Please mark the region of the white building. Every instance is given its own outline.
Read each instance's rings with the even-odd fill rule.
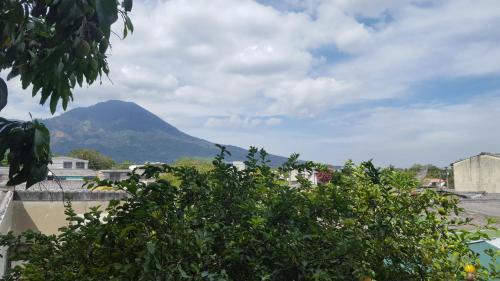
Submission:
[[[60,156],[58,157],[52,157],[52,164],[47,165],[49,169],[48,178],[49,180],[56,179],[63,180],[78,181],[82,181],[86,179],[91,179],[97,176],[97,172],[88,168],[88,160],[65,156]]]
[[[453,168],[455,190],[460,191],[498,193],[500,193],[500,154],[488,153],[480,153],[482,154],[465,159],[457,161],[452,164]]]
[[[234,161],[233,160],[232,165],[236,167],[238,171],[242,171],[246,169],[246,166],[244,162],[242,161]]]
[[[50,170],[61,169],[80,169],[84,170],[88,169],[88,162],[90,161],[81,159],[65,156],[62,156],[58,157],[53,157],[52,160],[52,164],[48,165]]]
[[[109,170],[101,170],[98,172],[98,176],[101,180],[120,181],[125,180],[129,178],[132,172],[131,170],[127,169],[111,169]]]
[[[318,184],[317,172],[313,170],[313,171],[310,172],[306,171],[299,172],[298,170],[294,170],[290,171],[289,175],[286,180],[288,181],[290,185],[294,186],[299,184],[298,180],[299,176],[311,182],[311,184],[316,185]]]

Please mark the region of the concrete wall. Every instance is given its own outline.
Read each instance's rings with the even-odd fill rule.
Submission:
[[[71,200],[72,207],[77,214],[82,214],[89,211],[91,207],[100,206],[100,209],[104,211],[111,199],[124,199],[127,195],[122,192],[104,192],[100,191],[98,192],[78,191],[61,193],[63,192],[39,191],[17,191],[14,197],[13,206],[13,213],[12,230],[17,234],[28,229],[40,231],[45,234],[57,234],[60,227],[67,225],[66,216],[64,213],[65,209],[63,199],[69,197]]]
[[[108,205],[110,200],[115,199],[123,199],[127,197],[127,193],[114,191],[106,192],[91,192],[82,190],[80,191],[63,192],[57,191],[0,191],[0,233],[5,234],[12,230],[15,235],[27,230],[32,230],[39,231],[45,234],[57,234],[60,228],[67,225],[66,216],[64,213],[65,209],[63,201],[64,198],[71,198],[72,207],[77,214],[82,214],[89,211],[91,207],[100,206],[103,211]],[[8,249],[4,247],[0,247],[0,278],[4,275],[5,271],[9,266],[8,257]]]
[[[13,201],[13,217],[15,218],[12,223],[12,229],[16,235],[27,230],[36,230],[48,235],[59,233],[58,229],[68,224],[64,213],[65,209],[62,201],[57,202],[53,201]],[[77,214],[82,214],[89,211],[91,207],[100,206],[103,211],[109,203],[105,201],[76,201],[72,203],[72,207]]]
[[[477,192],[500,193],[500,157],[488,155],[479,155],[454,163],[453,166],[455,190],[465,192],[469,191],[472,192]]]

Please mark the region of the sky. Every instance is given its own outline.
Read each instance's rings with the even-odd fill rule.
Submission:
[[[305,159],[339,165],[349,159],[360,161],[372,159],[379,165],[392,165],[407,167],[415,163],[431,163],[443,167],[456,160],[484,152],[500,152],[500,5],[497,0],[431,0],[421,1],[389,0],[171,0],[135,0],[131,17],[135,27],[135,33],[124,40],[114,36],[109,54],[110,79],[76,90],[71,108],[91,105],[111,98],[135,102],[187,133],[218,143],[263,147],[269,152],[285,156],[297,152]],[[39,97],[32,99],[30,90],[22,91],[19,81],[9,81],[9,102],[1,116],[27,120],[29,111],[36,119],[50,116],[49,107],[38,105]],[[120,34],[120,27],[118,23],[114,29]]]

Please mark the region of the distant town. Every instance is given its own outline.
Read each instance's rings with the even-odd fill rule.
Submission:
[[[449,189],[458,192],[487,193],[500,193],[500,154],[483,152],[477,155],[451,163],[450,167],[440,168],[430,164],[426,165],[416,164],[404,170],[411,174],[420,182],[422,187]],[[120,181],[128,178],[133,170],[150,163],[161,164],[161,162],[146,162],[142,164],[137,164],[127,161],[115,166],[104,169],[97,169],[89,166],[89,160],[66,156],[57,156],[52,158],[52,162],[49,166],[49,170],[46,181],[38,183],[35,188],[52,190],[61,188],[69,190],[81,189],[84,183],[95,178],[102,180]],[[302,171],[292,170],[286,179],[291,185],[297,185],[299,177],[307,180],[312,184],[317,184],[321,181],[318,177],[318,170]],[[0,186],[8,182],[9,167],[0,167]],[[232,161],[227,163],[234,165],[239,170],[245,170],[245,161]],[[327,169],[333,172],[341,170],[342,166],[327,165]],[[210,160],[193,158],[196,161],[210,163]],[[95,150],[94,153],[100,154]]]

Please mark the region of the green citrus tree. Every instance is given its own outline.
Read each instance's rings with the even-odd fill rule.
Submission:
[[[32,97],[39,95],[41,105],[49,101],[51,113],[55,112],[60,101],[64,110],[73,98],[73,90],[77,85],[81,87],[84,83],[92,84],[103,75],[108,75],[107,53],[110,42],[111,25],[121,17],[124,23],[123,38],[134,29],[128,15],[132,8],[132,0],[1,0],[0,5],[0,73],[5,73],[7,80],[19,77],[23,89],[32,88]],[[46,178],[47,173],[47,165],[50,161],[50,133],[44,125],[35,120],[30,122],[18,122],[0,118],[0,156],[7,154],[10,170],[8,185],[15,185],[27,181],[27,187]],[[8,89],[4,80],[0,77],[0,111],[7,103]]]
[[[224,162],[225,149],[213,162],[213,170],[200,171],[193,167],[161,165],[147,167],[143,176],[155,180],[146,185],[138,174],[128,180],[120,182],[99,182],[95,185],[113,186],[128,193],[128,199],[121,202],[113,201],[105,210],[93,209],[81,217],[67,204],[68,225],[62,228],[60,234],[49,236],[29,231],[17,237],[11,233],[0,238],[0,245],[10,247],[11,259],[24,261],[23,265],[17,266],[8,272],[5,280],[236,280],[440,280],[486,280],[500,276],[495,269],[479,263],[477,256],[467,247],[467,242],[486,236],[480,232],[470,233],[456,228],[469,222],[449,215],[461,211],[455,198],[441,195],[431,190],[416,192],[417,182],[407,173],[391,169],[377,170],[369,161],[358,166],[348,162],[330,183],[292,187],[280,179],[280,174],[266,165],[265,152],[251,149],[243,172]],[[180,180],[175,185],[159,176],[166,172],[173,173]],[[309,168],[290,160],[282,170]]]

